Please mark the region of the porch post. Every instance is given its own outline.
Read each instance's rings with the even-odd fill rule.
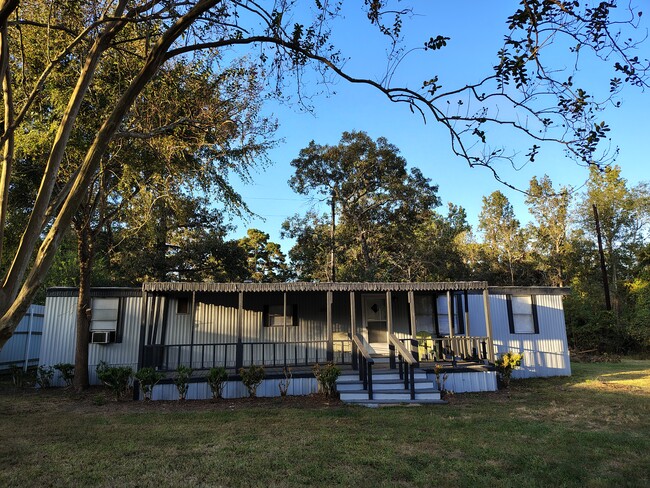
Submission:
[[[487,288],[483,292],[484,309],[486,326],[486,330],[488,355],[488,359],[490,362],[494,362],[494,350],[491,317],[489,299],[489,292]]]
[[[450,338],[454,338],[454,324],[453,303],[450,289],[447,292],[447,302],[448,314],[449,330],[449,334]]]
[[[351,321],[350,325],[350,329],[352,341],[352,354],[351,361],[354,369],[357,369],[357,351],[355,343],[354,338],[357,332],[356,323],[356,311],[355,292],[351,290],[350,294],[350,317]]]
[[[191,309],[190,315],[191,331],[190,354],[189,363],[189,367],[192,368],[193,360],[193,356],[195,333],[195,324],[196,292],[194,291],[192,292]]]
[[[390,290],[386,292],[386,304],[387,326],[387,330],[388,334],[394,333],[393,326],[392,302],[392,293]]]
[[[25,346],[24,355],[23,372],[27,372],[30,356],[30,352],[31,342],[33,331],[33,318],[34,312],[31,306],[28,310],[28,329]]]
[[[333,294],[331,290],[327,292],[326,298],[327,304],[326,303],[327,317],[327,361],[332,362],[334,358],[333,343],[333,337],[332,314],[332,310]]]
[[[450,290],[447,290],[446,294],[447,302],[447,309],[449,334],[450,340],[449,339],[450,346],[452,353],[452,361],[455,366],[455,357],[458,353],[454,338],[454,323],[453,302],[451,292]]]
[[[468,300],[468,291],[464,290],[463,296],[464,300],[464,314],[466,345],[466,356],[472,356],[473,354],[472,345],[470,339],[470,318]]]
[[[237,372],[243,365],[243,332],[242,328],[243,324],[243,293],[241,290],[238,294],[238,307],[236,323],[237,331],[237,341],[235,355],[235,368]]]
[[[287,365],[287,323],[286,325],[287,319],[287,293],[283,291],[283,351],[283,359],[284,367],[288,366]],[[275,344],[273,345],[275,350]]]
[[[408,297],[410,318],[410,330],[411,338],[410,342],[409,349],[412,353],[414,355],[415,359],[419,361],[419,351],[416,333],[417,333],[415,309],[415,304],[414,293],[411,289],[408,293]]]
[[[148,293],[143,288],[141,303],[141,312],[140,327],[139,350],[138,364],[137,368],[138,370],[144,368],[145,356],[144,352],[145,350],[145,343],[147,323],[148,303]],[[133,390],[136,390],[135,386]]]

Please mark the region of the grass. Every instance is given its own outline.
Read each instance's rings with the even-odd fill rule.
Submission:
[[[507,392],[455,395],[447,405],[369,409],[326,402],[320,398],[256,401],[117,403],[108,395],[95,390],[80,397],[64,391],[0,390],[0,486],[328,486],[332,485],[385,486],[650,486],[650,361],[626,360],[620,363],[573,364],[573,377],[514,381]]]

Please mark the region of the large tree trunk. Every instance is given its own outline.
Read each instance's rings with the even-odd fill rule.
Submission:
[[[80,278],[77,311],[74,388],[78,391],[86,389],[89,385],[89,375],[88,371],[89,353],[90,328],[91,314],[92,313],[90,292],[91,282],[91,273],[94,255],[94,249],[90,230],[87,224],[83,224],[76,229],[78,241],[78,251]]]

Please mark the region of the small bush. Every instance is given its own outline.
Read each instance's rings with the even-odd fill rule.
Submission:
[[[175,384],[179,394],[179,400],[185,400],[189,387],[189,380],[193,372],[193,371],[189,366],[179,365],[176,371],[176,374],[174,378],[174,384]]]
[[[96,369],[99,380],[105,385],[114,393],[116,400],[119,400],[127,395],[130,389],[133,376],[133,370],[129,367],[125,367],[109,366],[105,361],[100,361]]]
[[[207,382],[212,392],[213,398],[216,399],[222,398],[222,395],[225,384],[228,379],[228,375],[226,369],[223,367],[214,367],[209,370],[207,377]]]
[[[240,368],[239,372],[242,378],[242,382],[246,387],[248,391],[251,398],[256,397],[256,390],[263,380],[265,376],[265,371],[263,366],[251,365],[248,369]]]
[[[319,384],[320,391],[322,391],[327,398],[331,397],[336,391],[336,381],[342,372],[338,367],[331,363],[327,363],[323,368],[318,364],[315,365],[312,370]]]
[[[496,368],[504,388],[508,388],[509,387],[512,371],[520,366],[523,358],[523,354],[508,352],[501,355],[494,364]]]
[[[448,373],[443,372],[443,368],[440,364],[436,364],[434,368],[435,379],[437,387],[441,394],[442,395],[449,393],[446,389],[445,384],[448,378]]]
[[[36,377],[36,381],[37,385],[41,388],[50,388],[54,374],[54,369],[49,366],[39,366],[37,370]]]
[[[151,367],[147,367],[139,370],[135,375],[135,379],[138,380],[140,389],[143,395],[143,400],[151,400],[152,394],[153,389],[158,382],[163,379],[164,375]]]
[[[24,385],[24,377],[23,370],[22,366],[20,366],[13,364],[9,367],[13,385],[20,388]]]
[[[284,398],[287,396],[288,391],[292,378],[292,372],[291,368],[285,367],[284,366],[283,371],[284,378],[279,381],[279,388],[281,397]]]
[[[66,387],[71,387],[74,377],[74,365],[69,363],[58,363],[52,367],[59,372],[64,382]]]

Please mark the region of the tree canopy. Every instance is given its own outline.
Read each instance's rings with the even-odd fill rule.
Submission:
[[[406,40],[400,35],[413,10],[404,2],[384,0],[361,3],[369,23],[382,33],[387,46],[389,74],[379,83],[370,75],[346,73],[344,47],[332,44],[333,20],[341,14],[342,2],[275,2],[271,4],[243,1],[199,0],[184,1],[134,0],[57,2],[0,0],[0,75],[3,85],[2,165],[0,169],[0,262],[7,263],[0,291],[0,344],[7,340],[45,278],[80,203],[122,134],[141,135],[139,121],[152,121],[149,131],[169,131],[178,126],[146,109],[148,96],[174,103],[173,94],[148,91],[160,78],[161,72],[205,56],[226,55],[217,62],[225,66],[245,48],[249,48],[249,66],[231,72],[234,79],[265,78],[271,93],[282,96],[289,80],[297,80],[299,100],[303,92],[302,75],[307,68],[374,87],[392,101],[405,103],[427,118],[434,120],[448,130],[453,150],[472,165],[492,165],[497,159],[537,159],[545,142],[560,144],[570,155],[586,164],[600,164],[606,157],[599,148],[609,129],[599,118],[599,110],[627,84],[647,86],[648,61],[633,55],[637,44],[634,30],[642,18],[636,9],[607,2],[523,1],[506,20],[504,43],[493,70],[455,86],[442,86],[442,74],[433,72],[426,80],[416,80],[420,90],[390,84],[404,54],[414,47],[431,53],[443,51],[449,39],[435,31],[426,39]],[[598,58],[612,71],[603,75],[608,89],[603,97],[590,91],[590,84],[580,78],[580,63]],[[524,153],[508,152],[499,141],[503,127],[524,134],[531,144]],[[40,182],[34,191],[17,196],[26,169]],[[40,155],[28,162],[20,152],[26,144],[39,145]],[[14,223],[13,205],[22,198],[23,220]],[[568,64],[564,55],[560,66],[554,64],[559,50],[574,59]],[[213,124],[216,131],[228,127],[228,119]],[[102,110],[104,97],[112,102]]]

